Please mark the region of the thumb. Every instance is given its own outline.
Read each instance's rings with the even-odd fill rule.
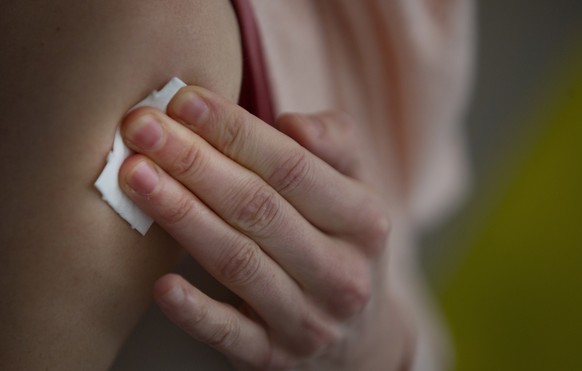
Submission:
[[[327,111],[314,114],[284,114],[277,121],[276,125],[279,130],[293,139],[305,148],[343,174],[355,178],[359,178],[361,148],[358,147],[359,140],[356,133],[354,120],[346,114],[334,111]]]

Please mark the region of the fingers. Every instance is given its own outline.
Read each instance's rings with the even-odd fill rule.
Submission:
[[[361,160],[361,148],[358,144],[357,132],[353,120],[345,114],[330,111],[311,115],[295,114],[286,114],[277,119],[277,126],[279,130],[295,140],[308,150],[345,175],[356,179],[360,178]]]
[[[341,313],[353,313],[366,302],[367,278],[358,273],[365,272],[357,262],[361,257],[344,241],[330,239],[315,228],[269,185],[252,171],[239,165],[219,152],[202,138],[158,111],[148,109],[133,112],[123,123],[122,132],[129,146],[148,156],[179,181],[222,219],[251,239],[269,256],[304,288],[333,308],[341,309]],[[374,236],[388,229],[387,220],[376,210],[377,206],[369,201],[356,204],[357,208],[349,213],[338,217],[344,218],[351,228],[360,223],[365,224],[357,230],[363,230],[360,247],[364,253],[374,254],[385,247],[385,242]],[[156,215],[163,220],[159,223],[171,232],[177,228],[173,220],[165,220],[163,208],[177,209],[180,213],[187,194],[176,200],[169,200],[155,208],[151,193],[146,200],[138,198],[136,202],[157,220]],[[345,199],[349,199],[354,190],[347,189],[336,201],[314,200],[312,206],[324,211]],[[259,254],[258,248],[242,253],[232,259],[254,262],[250,254]],[[368,198],[360,189],[356,189],[357,197]],[[193,241],[184,236],[185,244]],[[337,287],[338,294],[328,288]],[[332,175],[344,178],[334,171]],[[337,306],[337,302],[350,304]],[[302,152],[308,152],[295,144]],[[287,143],[294,143],[285,138]]]
[[[369,277],[365,276],[365,263],[359,253],[341,239],[330,239],[316,229],[259,177],[221,154],[201,138],[161,113],[152,110],[143,112],[136,121],[128,120],[121,129],[131,147],[146,154],[181,183],[177,183],[160,168],[154,172],[161,178],[154,180],[163,186],[150,186],[141,194],[134,191],[143,174],[141,165],[129,163],[122,168],[122,183],[134,188],[129,194],[134,201],[189,250],[192,255],[214,276],[254,306],[265,308],[265,297],[251,289],[266,284],[272,269],[279,275],[278,289],[269,300],[293,289],[291,283],[285,282],[285,275],[289,275],[321,303],[343,317],[355,313],[367,302]],[[267,321],[278,318],[276,311],[261,312]],[[208,252],[203,249],[216,244],[219,240],[223,244]],[[280,330],[287,332],[294,330],[290,325]],[[301,301],[294,300],[294,306],[300,305]],[[149,178],[144,177],[146,183],[153,183]],[[288,313],[292,307],[286,307]]]
[[[243,299],[261,319],[271,351],[275,344],[305,357],[314,354],[339,338],[338,322],[361,311],[370,299],[373,285],[371,262],[386,246],[389,223],[376,201],[361,184],[335,170],[332,165],[347,174],[356,174],[359,166],[356,155],[342,161],[334,159],[342,146],[351,147],[349,128],[337,130],[332,116],[306,120],[323,129],[323,142],[310,141],[295,119],[287,118],[283,125],[298,143],[239,108],[202,89],[190,87],[181,91],[170,105],[169,112],[177,121],[154,109],[144,108],[131,112],[122,123],[122,133],[127,144],[139,154],[126,161],[120,172],[120,183],[130,198],[182,244],[206,270]],[[262,332],[251,326],[260,324],[232,309],[212,301],[193,289],[181,290],[199,301],[182,301],[180,310],[167,306],[168,314],[195,336],[219,347],[233,348],[232,357],[237,358],[250,349],[237,342],[244,327],[249,334],[243,341],[256,337],[260,347]],[[200,321],[195,318],[215,315],[222,320]],[[213,334],[218,328],[225,334],[226,341]],[[242,358],[243,362],[257,363],[257,359]],[[212,313],[204,308],[217,307]],[[185,319],[179,315],[193,315]]]
[[[124,163],[120,172],[120,184],[131,199],[169,233],[213,276],[249,304],[273,331],[288,339],[292,348],[300,350],[304,345],[312,343],[307,333],[297,337],[297,329],[308,323],[318,326],[325,332],[327,324],[323,318],[310,316],[310,305],[298,284],[254,242],[227,224],[186,188],[142,155],[136,155]]]
[[[192,193],[226,222],[256,242],[266,253],[272,257],[290,274],[306,286],[315,286],[318,279],[315,274],[320,271],[322,248],[325,243],[324,236],[307,221],[284,199],[271,187],[254,173],[230,160],[194,133],[161,113],[153,110],[143,114],[133,122],[131,116],[122,127],[122,132],[132,148],[147,155],[166,171],[179,181]],[[306,276],[305,272],[315,272]]]
[[[154,298],[162,310],[171,320],[194,338],[213,347],[234,361],[250,365],[256,369],[281,369],[291,367],[290,358],[281,348],[272,342],[266,329],[229,305],[215,301],[195,288],[179,276],[171,273],[157,280],[154,290]]]
[[[375,203],[361,185],[338,172],[285,135],[240,108],[201,88],[195,87],[185,87],[175,96],[168,108],[169,115],[179,121],[225,155],[258,175],[280,194],[311,223],[326,232],[333,233],[359,232],[370,224],[369,215],[362,211],[361,204]]]

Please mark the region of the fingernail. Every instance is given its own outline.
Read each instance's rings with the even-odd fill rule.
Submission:
[[[163,130],[160,124],[156,118],[149,114],[140,116],[136,121],[129,124],[126,130],[126,138],[132,143],[140,149],[149,150],[156,148],[162,138]]]
[[[184,298],[184,291],[181,286],[175,286],[172,288],[161,297],[163,304],[170,306],[176,306],[182,302]]]
[[[207,119],[209,109],[205,101],[197,94],[191,91],[187,91],[178,95],[174,104],[175,110],[179,117],[188,124],[192,124],[194,125],[202,123]]]
[[[141,195],[147,195],[152,193],[156,187],[159,181],[159,176],[156,170],[149,164],[145,161],[143,161],[137,165],[129,176],[127,180],[127,184],[137,193]]]

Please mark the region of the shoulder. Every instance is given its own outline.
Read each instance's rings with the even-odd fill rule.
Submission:
[[[241,78],[242,64],[237,20],[229,0],[175,0],[169,1],[141,0],[89,0],[80,2],[73,0],[59,0],[43,2],[26,0],[16,3],[4,3],[0,5],[0,44],[8,58],[1,58],[0,69],[5,77],[11,71],[14,79],[7,84],[24,88],[22,78],[16,76],[26,72],[30,78],[36,78],[36,89],[43,83],[58,86],[59,81],[52,80],[68,76],[72,84],[76,81],[98,85],[114,80],[127,80],[135,92],[133,99],[138,99],[165,82],[171,74],[179,74],[183,80],[205,86],[235,100]],[[56,73],[39,75],[30,72],[44,72],[48,70]]]

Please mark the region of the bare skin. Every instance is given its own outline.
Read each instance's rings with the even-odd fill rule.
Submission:
[[[384,196],[370,192],[364,181],[372,176],[364,165],[367,159],[345,155],[362,153],[363,144],[355,140],[345,118],[325,115],[316,119],[289,115],[279,122],[283,135],[232,105],[237,98],[241,79],[241,60],[237,24],[228,1],[179,0],[170,5],[157,1],[57,1],[45,2],[24,1],[0,7],[0,49],[9,57],[0,59],[0,69],[6,74],[0,89],[0,168],[6,180],[1,183],[0,267],[3,276],[0,285],[0,369],[106,370],[151,300],[151,291],[168,316],[194,337],[215,347],[242,368],[285,368],[298,365],[308,369],[401,369],[411,349],[411,332],[386,284],[388,224]],[[124,121],[124,135],[139,116],[149,112],[168,123],[166,128],[185,134],[172,150],[181,152],[199,145],[217,166],[197,183],[180,186],[172,178],[179,178],[154,150],[132,158],[125,165],[121,180],[128,191],[172,236],[157,226],[142,239],[102,201],[92,185],[102,167],[116,127],[128,108],[174,75],[205,89],[189,88],[206,96],[213,125],[227,134],[237,120],[257,128],[231,152],[220,145],[220,131],[187,128],[172,119],[186,122],[176,100],[170,118],[156,111],[137,110]],[[214,301],[176,275],[168,275],[180,252],[180,245],[247,303],[241,308]],[[170,192],[151,193],[149,203],[127,188],[143,160],[155,164]],[[265,174],[285,165],[290,151],[305,159],[314,177],[298,178],[295,189],[283,171],[271,179]],[[276,221],[293,228],[276,230],[277,223],[266,223],[254,205],[254,183],[282,208]],[[212,188],[223,181],[241,186],[230,189],[233,209],[221,202]],[[196,209],[180,208],[180,198],[209,198]],[[304,121],[320,122],[325,134],[318,142]],[[172,287],[183,290],[185,300],[173,302],[164,299]],[[176,197],[163,209],[154,202],[164,197]],[[206,233],[194,233],[197,223],[208,226]],[[178,156],[180,165],[193,158]],[[204,321],[194,321],[203,313],[209,314]],[[253,248],[229,251],[228,246]]]
[[[362,182],[366,171],[354,125],[349,118],[332,114],[313,116],[288,116],[279,120],[283,133],[205,89],[189,87],[181,90],[169,105],[168,116],[151,108],[144,108],[131,113],[123,122],[122,131],[127,145],[141,154],[129,158],[120,171],[120,183],[128,195],[167,231],[212,275],[245,301],[240,310],[214,300],[177,275],[167,275],[158,280],[154,291],[156,300],[168,317],[195,338],[212,346],[233,360],[241,369],[272,370],[299,368],[322,370],[394,370],[404,368],[409,333],[389,291],[386,254],[390,225],[382,197]],[[304,143],[300,145],[284,132]]]
[[[103,370],[109,366],[127,336],[151,301],[151,291],[154,281],[173,267],[180,250],[176,242],[159,228],[154,227],[145,238],[134,231],[102,201],[92,185],[103,166],[119,121],[131,106],[176,74],[189,83],[198,83],[236,102],[241,78],[241,61],[238,30],[235,16],[228,1],[178,0],[169,5],[159,1],[83,1],[57,0],[42,2],[25,0],[0,4],[0,69],[3,81],[0,87],[0,168],[3,175],[0,185],[0,319],[0,370]]]

